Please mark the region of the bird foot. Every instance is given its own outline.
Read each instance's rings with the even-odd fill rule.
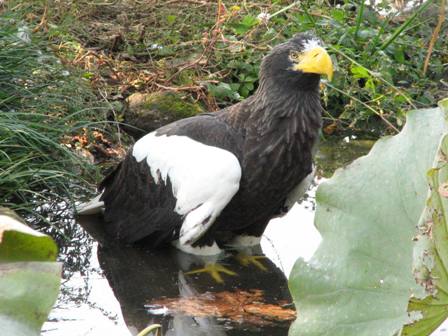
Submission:
[[[237,276],[237,273],[232,271],[224,266],[220,264],[216,263],[207,263],[203,268],[190,271],[189,271],[184,274],[189,275],[203,273],[207,273],[218,283],[224,283],[224,281],[220,273],[223,273],[232,276]]]
[[[250,265],[251,264],[263,271],[268,271],[267,267],[260,262],[259,260],[265,259],[266,257],[267,256],[259,255],[249,255],[245,253],[241,252],[235,256],[235,257],[241,265],[246,267]]]

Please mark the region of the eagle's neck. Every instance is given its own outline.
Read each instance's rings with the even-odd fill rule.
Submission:
[[[296,89],[292,90],[281,86],[268,85],[262,82],[255,94],[242,102],[226,111],[225,116],[227,122],[240,131],[243,136],[242,153],[243,185],[249,185],[252,190],[260,193],[267,192],[266,188],[271,188],[273,193],[295,187],[312,169],[312,151],[318,137],[318,133],[321,126],[321,118],[322,110],[318,86],[319,80],[318,76],[312,90]],[[272,190],[272,185],[276,186]]]
[[[251,108],[251,115],[246,126],[247,129],[252,129],[258,136],[265,137],[274,137],[283,138],[285,143],[302,143],[307,142],[307,138],[316,134],[321,125],[321,120],[322,108],[320,103],[320,99],[318,85],[313,85],[311,90],[296,89],[275,85],[267,85],[262,83],[255,94],[253,100],[253,104]]]
[[[243,133],[245,137],[258,152],[267,154],[277,146],[296,147],[306,149],[313,144],[321,125],[321,118],[322,110],[318,88],[319,78],[314,83],[310,83],[311,90],[285,88],[278,85],[270,85],[263,81],[254,95],[224,111],[223,115],[227,122]],[[253,144],[251,139],[257,139]]]

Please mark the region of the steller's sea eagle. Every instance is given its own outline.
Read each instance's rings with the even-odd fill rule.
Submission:
[[[177,121],[160,128],[138,140],[129,151],[126,157],[111,174],[104,179],[99,187],[101,194],[90,202],[80,207],[79,214],[88,214],[103,208],[106,231],[119,240],[130,243],[143,240],[156,245],[172,242],[177,248],[188,253],[208,255],[218,254],[221,247],[228,245],[256,245],[271,218],[280,215],[285,208],[285,204],[312,171],[312,154],[321,126],[321,107],[319,89],[320,75],[327,75],[331,81],[333,68],[331,59],[318,38],[308,33],[302,33],[273,48],[263,59],[260,70],[258,88],[252,96],[234,105],[214,113],[207,113]]]

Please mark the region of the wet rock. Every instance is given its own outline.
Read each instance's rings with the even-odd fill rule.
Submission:
[[[138,138],[162,126],[177,120],[193,116],[203,112],[203,108],[197,103],[190,102],[179,94],[171,92],[156,92],[152,93],[135,93],[127,98],[123,113],[125,123],[129,125],[124,127],[125,131],[132,135],[134,138]]]

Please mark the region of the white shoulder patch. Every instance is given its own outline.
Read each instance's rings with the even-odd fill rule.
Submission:
[[[168,135],[157,136],[154,131],[136,142],[132,154],[138,162],[146,160],[150,168],[151,174],[156,183],[161,183],[160,178],[166,183],[168,177],[172,185],[172,191],[177,201],[174,211],[181,215],[186,215],[181,229],[180,244],[191,244],[201,237],[211,225],[238,190],[241,177],[241,165],[234,154],[226,150],[211,146],[205,145],[186,136]]]

